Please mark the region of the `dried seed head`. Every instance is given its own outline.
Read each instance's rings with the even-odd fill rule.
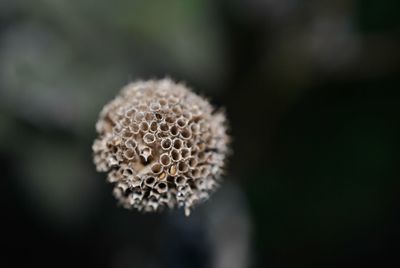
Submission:
[[[94,154],[93,159],[98,171],[108,172],[107,180],[114,184],[114,196],[119,200],[123,207],[129,208],[133,207],[141,211],[157,211],[165,208],[184,207],[185,214],[189,214],[192,207],[207,199],[210,193],[216,189],[221,175],[228,150],[229,139],[226,133],[226,120],[224,114],[215,110],[206,100],[192,92],[184,85],[175,83],[169,79],[132,83],[123,88],[118,96],[106,105],[101,112],[96,127],[99,136],[95,141],[92,147]]]

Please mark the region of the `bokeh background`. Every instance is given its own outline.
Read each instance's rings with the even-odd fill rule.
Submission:
[[[400,126],[400,0],[178,0],[118,1],[96,0],[0,0],[0,91],[1,245],[1,267],[208,267],[225,268],[260,267],[399,267],[400,211]],[[156,214],[143,214],[118,208],[103,174],[96,173],[91,158],[91,145],[96,135],[94,127],[99,111],[126,83],[139,79],[162,78],[166,76],[188,83],[196,92],[210,97],[216,106],[226,108],[230,120],[233,150],[224,184],[211,200],[197,209],[187,219],[181,210]]]

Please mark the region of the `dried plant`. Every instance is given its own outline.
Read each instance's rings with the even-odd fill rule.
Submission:
[[[223,112],[215,110],[208,101],[189,90],[186,86],[174,82],[169,79],[141,81],[130,84],[123,88],[117,97],[105,106],[101,112],[96,127],[99,136],[93,144],[94,162],[98,171],[108,172],[108,181],[114,184],[113,194],[125,208],[135,208],[141,211],[157,211],[165,208],[184,207],[186,216],[190,214],[191,208],[198,203],[208,199],[210,194],[218,187],[228,149],[227,147],[229,139],[226,133],[226,120]]]

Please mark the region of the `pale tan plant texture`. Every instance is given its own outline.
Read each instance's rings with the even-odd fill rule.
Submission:
[[[108,181],[114,184],[113,194],[124,207],[149,212],[158,211],[165,208],[184,207],[186,215],[189,215],[193,206],[208,199],[210,194],[218,187],[223,170],[228,149],[229,138],[226,133],[226,119],[223,112],[215,110],[207,100],[197,95],[184,85],[168,79],[141,81],[129,84],[123,88],[117,96],[102,109],[96,128],[99,136],[93,144],[94,162],[98,171],[108,172]]]

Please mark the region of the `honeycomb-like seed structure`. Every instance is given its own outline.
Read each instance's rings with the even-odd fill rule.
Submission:
[[[224,113],[213,108],[208,101],[194,93],[183,84],[176,83],[169,79],[140,81],[125,86],[117,96],[103,108],[96,126],[99,137],[93,143],[94,161],[98,172],[108,172],[108,181],[114,184],[113,194],[125,208],[133,208],[147,212],[157,211],[167,208],[184,207],[185,214],[189,215],[192,208],[199,203],[208,199],[209,195],[218,187],[223,170],[228,149],[229,139],[226,133],[226,119]]]

